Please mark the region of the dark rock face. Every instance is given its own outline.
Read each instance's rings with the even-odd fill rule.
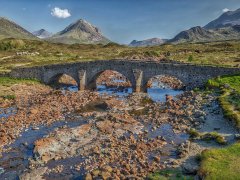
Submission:
[[[100,30],[96,27],[92,25],[88,22],[82,19],[81,19],[71,24],[63,30],[54,35],[50,38],[47,40],[54,42],[69,44],[79,43],[86,44],[99,43],[106,44],[110,42],[107,38],[103,36]]]
[[[204,40],[202,39],[210,38],[213,34],[207,30],[204,29],[199,26],[195,27],[194,27],[188,30],[184,31],[181,32],[168,42],[174,42],[189,41]]]
[[[236,25],[240,25],[240,9],[235,10],[237,11],[229,11],[223,14],[218,18],[214,20],[207,24],[204,28],[209,29],[213,29],[225,27],[228,27]]]
[[[153,46],[160,45],[166,42],[166,40],[157,38],[153,38],[149,39],[140,41],[134,40],[129,44],[129,46],[134,47],[138,47]]]
[[[32,34],[37,37],[41,39],[43,39],[48,38],[52,36],[52,33],[49,32],[44,29],[41,29],[37,31],[34,31]]]

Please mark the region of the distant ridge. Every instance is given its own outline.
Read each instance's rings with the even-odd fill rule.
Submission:
[[[0,39],[10,38],[27,39],[37,39],[34,35],[23,28],[14,22],[7,19],[8,18],[0,17]]]
[[[188,29],[190,30],[183,31],[178,34],[172,39],[167,42],[171,43],[175,43],[196,42],[207,42],[216,41],[235,40],[240,39],[240,25],[235,25],[235,26],[219,28],[217,29],[208,30],[203,28],[199,26]]]
[[[153,38],[144,40],[140,41],[134,40],[129,44],[129,46],[134,47],[140,47],[153,46],[160,45],[166,42],[167,41],[162,39],[156,38]]]

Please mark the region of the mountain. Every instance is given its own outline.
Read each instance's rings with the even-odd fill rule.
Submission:
[[[175,43],[194,42],[205,42],[218,41],[231,40],[240,39],[240,25],[233,25],[235,26],[226,27],[215,29],[208,30],[201,27],[200,26],[194,27],[188,30],[184,31],[181,32],[172,39],[167,42],[171,43]]]
[[[1,17],[0,18],[0,39],[10,38],[27,39],[37,39],[34,35],[29,32],[17,24],[5,18]]]
[[[48,41],[54,42],[56,43],[75,44],[75,43],[84,44],[95,44],[99,43],[106,44],[110,42],[107,38],[103,36],[100,30],[96,27],[92,25],[88,22],[82,19],[81,19],[71,24],[62,31],[61,31],[49,38],[48,37]]]
[[[134,40],[129,44],[129,46],[134,47],[140,47],[153,46],[160,45],[164,43],[165,42],[167,41],[162,39],[156,38],[153,38],[149,39],[140,41]]]
[[[41,30],[36,31],[35,30],[32,34],[37,37],[41,39],[50,38],[52,35],[53,34],[49,32],[44,29],[39,29]]]
[[[204,27],[204,28],[209,29],[214,29],[219,28],[232,26],[236,25],[240,25],[240,9],[235,10],[237,11],[229,11],[224,13],[218,18],[209,23],[205,26]]]

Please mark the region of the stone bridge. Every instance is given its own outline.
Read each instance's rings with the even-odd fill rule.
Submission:
[[[205,66],[177,63],[160,63],[148,61],[140,61],[118,60],[100,60],[96,61],[90,61],[71,63],[65,64],[49,65],[37,67],[21,68],[17,68],[13,70],[10,74],[10,76],[18,78],[33,78],[37,79],[46,84],[50,84],[59,78],[61,75],[66,74],[70,76],[75,79],[79,86],[79,90],[92,89],[96,88],[96,80],[100,74],[106,70],[111,70],[116,71],[124,75],[131,83],[132,87],[135,92],[146,91],[146,86],[148,81],[153,77],[157,75],[167,75],[175,77],[182,81],[187,89],[191,89],[196,87],[200,87],[204,85],[208,79],[219,76],[224,75],[229,75],[233,74],[240,73],[240,68],[231,68],[221,67]]]

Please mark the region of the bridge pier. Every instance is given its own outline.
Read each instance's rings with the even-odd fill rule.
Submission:
[[[79,91],[84,91],[86,88],[86,70],[80,70],[78,71],[78,75],[79,83],[78,81]]]
[[[142,90],[143,92],[143,71],[139,69],[133,69],[133,73],[135,78],[135,84],[136,85],[132,84],[133,88],[133,91],[137,93],[141,92]]]

